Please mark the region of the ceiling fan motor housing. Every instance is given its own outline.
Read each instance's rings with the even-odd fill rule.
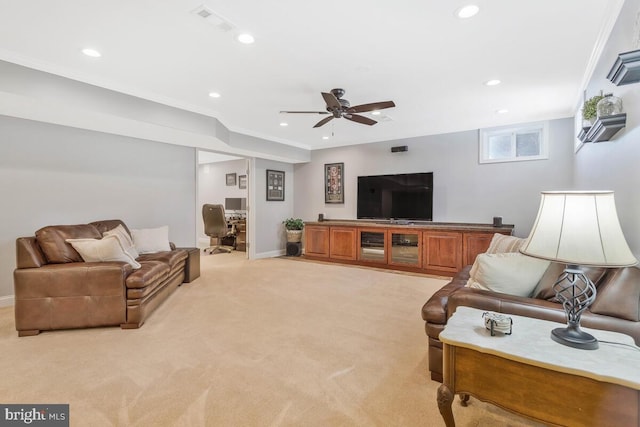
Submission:
[[[344,95],[345,91],[344,89],[340,88],[335,88],[330,91],[330,93],[331,93],[337,98],[339,99]]]

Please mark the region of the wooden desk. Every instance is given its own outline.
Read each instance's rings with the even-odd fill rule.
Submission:
[[[232,231],[235,237],[234,244],[234,249],[240,251],[246,251],[246,219],[242,218],[243,219],[233,219],[227,221],[228,226]]]
[[[451,406],[455,394],[461,394],[463,407],[469,395],[532,419],[555,425],[582,426],[638,426],[640,415],[640,352],[630,348],[601,342],[599,350],[581,350],[561,345],[551,340],[549,333],[558,323],[512,315],[513,323],[513,334],[491,336],[484,326],[482,315],[483,311],[467,307],[459,307],[440,336],[443,346],[444,382],[438,390],[437,399],[439,409],[447,426],[455,426]],[[634,344],[633,339],[623,334],[584,328],[600,340]]]

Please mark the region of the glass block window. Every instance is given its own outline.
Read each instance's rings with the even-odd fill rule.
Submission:
[[[548,159],[548,138],[547,123],[540,123],[532,124],[520,127],[508,127],[484,129],[480,131],[479,163],[486,163]]]

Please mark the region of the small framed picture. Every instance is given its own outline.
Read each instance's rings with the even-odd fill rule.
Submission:
[[[247,187],[247,175],[239,175],[238,177],[238,181],[239,189],[246,189]]]
[[[235,173],[228,173],[230,174],[226,174],[226,185],[229,186],[235,186],[236,184],[236,180],[237,174]]]
[[[285,183],[285,171],[266,170],[266,201],[284,201]]]
[[[325,178],[324,182],[325,188],[325,203],[340,204],[344,204],[344,163],[332,163],[324,165],[325,173]]]

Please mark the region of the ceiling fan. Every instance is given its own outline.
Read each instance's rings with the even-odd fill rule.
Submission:
[[[373,125],[378,122],[364,116],[354,113],[361,113],[388,108],[395,107],[395,103],[391,101],[378,102],[354,106],[350,106],[350,102],[342,98],[346,90],[339,88],[334,88],[329,93],[321,92],[326,104],[326,111],[280,111],[280,113],[295,114],[331,114],[331,116],[324,118],[315,125],[314,128],[320,127],[327,123],[333,119],[342,117],[348,120],[367,125]]]

